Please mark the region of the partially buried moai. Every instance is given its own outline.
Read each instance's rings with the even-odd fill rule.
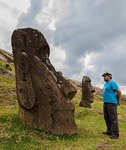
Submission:
[[[21,29],[18,29],[13,32],[12,37],[12,46],[14,59],[16,78],[16,85],[17,95],[19,106],[19,116],[23,123],[28,124],[32,127],[44,129],[46,131],[58,134],[68,134],[70,135],[76,132],[77,128],[74,117],[74,105],[71,101],[75,94],[76,94],[76,90],[69,82],[65,80],[61,73],[57,72],[49,60],[50,50],[49,46],[46,40],[42,34],[38,30],[30,28],[25,28]]]
[[[92,87],[91,83],[91,79],[87,76],[83,76],[82,83],[82,96],[81,101],[79,105],[79,106],[84,107],[91,108],[91,103],[93,103],[93,94],[95,91],[96,90]]]

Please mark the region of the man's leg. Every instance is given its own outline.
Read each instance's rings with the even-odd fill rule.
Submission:
[[[108,109],[109,109],[110,122],[111,128],[111,133],[112,137],[119,137],[119,133],[118,120],[117,109],[117,105],[115,104],[110,104]]]
[[[111,135],[111,126],[109,116],[109,111],[108,106],[109,104],[108,103],[104,103],[103,109],[105,122],[106,124],[107,129],[106,133],[109,135]],[[105,134],[104,132],[103,134]]]

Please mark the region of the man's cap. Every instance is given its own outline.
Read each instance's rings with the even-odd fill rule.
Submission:
[[[102,74],[103,77],[107,75],[111,77],[112,77],[112,74],[108,72],[106,72]]]

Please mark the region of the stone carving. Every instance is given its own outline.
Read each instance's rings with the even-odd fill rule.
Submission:
[[[84,107],[91,108],[91,103],[93,103],[93,94],[95,91],[96,90],[92,87],[91,83],[91,79],[87,76],[83,76],[82,83],[82,96],[81,101],[79,105],[79,106]]]
[[[67,81],[65,79],[60,72],[56,72],[55,68],[52,65],[49,59],[50,51],[49,45],[43,35],[37,30],[30,28],[24,28],[22,29],[18,29],[13,32],[12,37],[12,46],[14,59],[16,78],[16,83],[17,95],[19,106],[19,115],[22,122],[30,125],[31,127],[44,129],[46,131],[58,134],[73,134],[76,132],[77,128],[74,118],[74,105],[70,100],[76,95],[76,89]]]

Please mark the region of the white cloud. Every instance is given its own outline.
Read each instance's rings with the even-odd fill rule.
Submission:
[[[19,0],[10,0],[8,1],[0,0],[0,11],[1,9],[0,18],[0,32],[1,36],[0,41],[0,47],[6,50],[11,51],[11,41],[10,43],[11,35],[12,33],[15,28],[18,21],[18,18],[22,11],[25,12],[26,12],[26,11],[29,6],[30,5],[29,0],[25,1],[27,0],[17,1]]]
[[[93,81],[98,83],[102,82],[101,74],[106,70],[112,72],[114,79],[118,81],[121,85],[125,83],[125,76],[126,72],[124,69],[126,64],[125,55],[126,51],[125,50],[126,32],[125,28],[126,22],[125,17],[126,9],[126,1],[122,0],[121,1],[115,0],[110,1],[108,0],[87,0],[89,1],[83,0],[79,0],[71,1],[69,0],[69,4],[66,7],[66,12],[59,20],[56,24],[55,37],[55,41],[54,39],[55,46],[60,46],[65,50],[66,54],[66,61],[65,65],[69,66],[68,76],[71,76],[80,78],[80,75],[85,75],[85,73],[92,77]],[[82,55],[84,60],[84,65],[78,61],[82,59]],[[94,57],[86,57],[86,55],[91,55],[94,54]],[[123,69],[124,73],[122,75],[121,73]]]
[[[9,9],[13,10],[14,9],[21,11],[26,11],[30,4],[30,1],[28,0],[20,0],[22,1],[15,0],[11,0],[7,1],[3,0],[0,0],[0,6],[3,6],[6,10],[6,8]]]
[[[61,49],[59,48],[53,47],[55,46],[51,44],[50,46],[51,50],[50,57],[52,63],[56,70],[59,71],[63,72],[65,68],[64,63],[64,62],[66,58],[65,52]]]

